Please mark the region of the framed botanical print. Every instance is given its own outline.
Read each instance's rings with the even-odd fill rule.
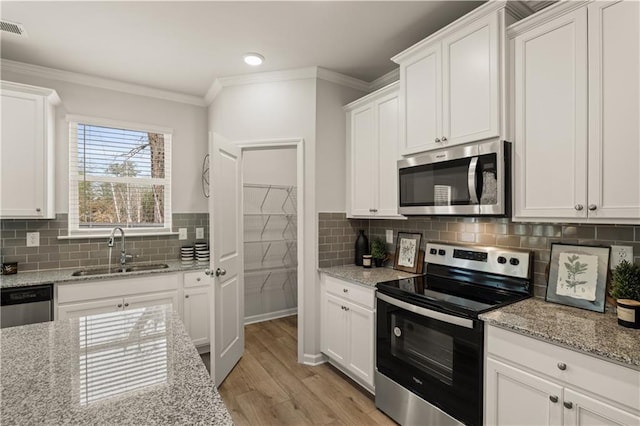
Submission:
[[[409,233],[399,232],[397,239],[395,256],[394,261],[394,269],[412,273],[416,273],[420,269],[419,260],[419,253],[422,234],[418,233]]]
[[[551,302],[604,313],[605,308],[607,275],[609,266],[610,247],[598,246],[572,245],[559,243],[552,243],[551,250],[548,281],[545,300]]]

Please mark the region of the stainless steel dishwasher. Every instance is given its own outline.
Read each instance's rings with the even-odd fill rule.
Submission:
[[[1,297],[0,310],[0,327],[3,328],[30,324],[49,321],[53,320],[53,284],[10,288],[5,288],[0,290]]]

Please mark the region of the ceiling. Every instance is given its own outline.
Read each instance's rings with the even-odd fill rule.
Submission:
[[[262,72],[319,66],[369,82],[396,68],[389,58],[480,5],[480,1],[320,1],[249,2],[241,1],[152,2],[96,1],[61,2],[9,1],[2,0],[0,14],[2,19],[23,24],[28,37],[22,37],[2,32],[1,58],[101,77],[190,95],[203,96],[215,78]],[[258,68],[251,68],[243,63],[241,55],[247,52],[258,52],[265,56],[266,62]]]

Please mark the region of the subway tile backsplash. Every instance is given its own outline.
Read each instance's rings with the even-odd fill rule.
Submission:
[[[319,267],[325,267],[354,264],[355,242],[359,229],[364,229],[370,242],[376,235],[385,239],[385,230],[392,229],[394,236],[394,243],[388,245],[388,252],[395,253],[395,241],[399,232],[422,233],[422,250],[428,241],[441,241],[528,249],[534,251],[534,294],[539,297],[544,297],[546,286],[545,269],[549,261],[551,242],[562,242],[571,244],[608,245],[616,244],[632,246],[634,250],[635,262],[640,264],[640,226],[524,223],[516,223],[507,218],[429,217],[416,216],[405,220],[347,219],[345,213],[319,213]]]
[[[68,214],[57,214],[54,220],[36,220],[6,219],[0,220],[1,244],[0,250],[2,262],[18,262],[18,272],[106,265],[110,262],[106,238],[75,239],[61,240],[57,236],[66,236],[68,232]],[[160,236],[126,236],[126,251],[136,257],[131,262],[144,262],[178,260],[180,256],[180,247],[195,243],[195,227],[204,227],[205,238],[208,242],[209,230],[209,213],[174,213],[173,218],[173,231],[177,232],[179,228],[188,228],[187,240],[178,240],[178,235]],[[26,232],[40,232],[40,247],[26,247]],[[119,237],[116,237],[116,245],[112,251],[112,262],[119,262]]]

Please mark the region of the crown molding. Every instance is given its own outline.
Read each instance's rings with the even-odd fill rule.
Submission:
[[[50,79],[126,93],[193,105],[200,106],[207,106],[204,99],[200,97],[139,85],[73,72],[61,70],[4,59],[0,59],[0,72],[12,72],[30,76]]]
[[[387,73],[376,79],[369,84],[369,92],[372,92],[393,83],[398,81],[400,77],[399,67],[396,67],[395,69]]]
[[[218,78],[217,80],[216,78],[207,91],[204,98],[206,105],[210,105],[220,92],[222,91],[223,87]]]
[[[509,26],[506,33],[508,39],[512,39],[517,36],[545,23],[549,22],[565,14],[584,7],[589,4],[592,0],[577,0],[575,1],[565,1],[557,2],[528,17]]]
[[[331,82],[358,90],[368,92],[370,89],[370,83],[364,81],[356,78],[352,77],[324,68],[320,67],[316,67],[317,73],[317,78],[320,79]]]

